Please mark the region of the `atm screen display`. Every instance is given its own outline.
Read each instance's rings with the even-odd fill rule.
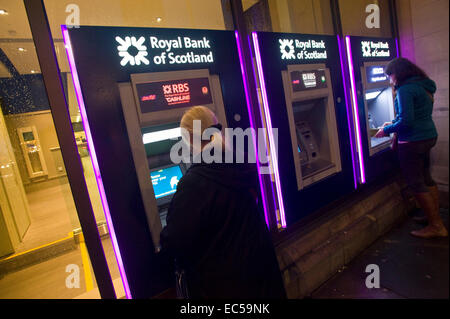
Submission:
[[[310,89],[318,89],[327,87],[325,71],[323,70],[314,70],[312,71],[295,71],[291,72],[292,87],[294,92],[304,91]]]
[[[184,107],[189,107],[197,105],[201,105],[212,104],[212,97],[208,78],[191,78],[191,79],[144,83],[136,84],[136,88],[142,113],[146,113]]]
[[[176,191],[177,185],[183,174],[179,165],[169,167],[155,170],[150,173],[153,187],[156,199],[168,196],[174,194]]]
[[[366,67],[366,72],[367,82],[370,83],[374,83],[383,82],[388,80],[388,76],[384,73],[384,67],[382,66],[368,66],[370,67]]]

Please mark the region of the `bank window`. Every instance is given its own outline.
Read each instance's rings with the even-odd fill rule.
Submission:
[[[95,290],[96,282],[82,234],[75,206],[54,124],[50,105],[47,96],[23,1],[0,1],[0,32],[0,206],[0,298],[76,298]],[[69,68],[61,63],[61,68],[64,91],[70,97],[71,87],[66,77]],[[77,111],[70,111],[76,123]],[[61,51],[62,44],[60,40],[55,46]],[[83,147],[81,142],[79,148],[82,154]]]
[[[57,38],[62,38],[60,25],[64,24],[106,26],[152,27],[163,28],[186,28],[220,30],[233,29],[231,10],[228,1],[214,0],[135,0],[131,1],[119,0],[97,0],[93,1],[85,0],[76,1],[66,0],[44,0],[45,5],[53,36]]]

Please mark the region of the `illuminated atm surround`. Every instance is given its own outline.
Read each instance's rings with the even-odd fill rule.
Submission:
[[[356,182],[351,124],[351,111],[345,91],[345,84],[342,80],[343,72],[343,52],[339,37],[301,34],[289,34],[266,32],[253,32],[252,36],[257,72],[257,84],[261,89],[261,112],[264,116],[266,127],[268,131],[270,156],[273,168],[279,208],[282,227],[286,227],[304,217],[311,214],[340,197],[352,192],[356,187]],[[338,133],[341,171],[337,160],[337,171],[318,181],[308,181],[306,186],[298,182],[298,171],[295,167],[295,144],[291,138],[293,134],[290,128],[286,105],[286,101],[282,75],[289,65],[311,70],[316,67],[330,70],[330,79],[333,89],[330,99],[335,110]],[[276,135],[279,140],[276,146]]]
[[[378,160],[378,165],[372,162],[370,156],[376,153],[368,147],[370,136],[365,139],[363,135],[368,134],[367,125],[369,120],[366,118],[361,105],[364,105],[364,111],[367,106],[364,95],[362,94],[363,90],[362,78],[365,74],[364,65],[373,65],[372,62],[377,65],[386,63],[392,59],[398,56],[399,51],[398,46],[398,39],[386,38],[371,38],[351,36],[345,36],[345,40],[350,78],[351,92],[351,101],[357,154],[358,170],[358,180],[361,185],[367,182],[367,174],[372,179],[388,170],[392,168],[388,162],[393,163],[395,159],[390,151],[380,152],[376,155],[383,158]],[[364,57],[364,52],[368,47],[363,48],[362,41],[371,42],[388,42],[389,54],[384,54],[384,56],[371,56],[367,53]],[[361,129],[366,126],[366,133]],[[363,123],[361,119],[365,119]]]
[[[136,197],[140,190],[121,104],[118,83],[130,82],[130,75],[138,73],[182,71],[201,69],[209,69],[210,73],[220,75],[222,92],[229,92],[223,96],[228,126],[233,127],[254,127],[250,113],[249,92],[243,77],[245,71],[242,62],[242,53],[237,32],[228,31],[149,28],[83,26],[69,29],[62,25],[63,36],[87,142],[108,227],[119,270],[127,298],[147,298],[164,290],[172,283],[173,274],[166,273],[163,269],[164,265],[156,254],[152,238],[147,227],[141,227],[148,223],[143,202]],[[167,55],[168,48],[149,48],[149,39],[152,35],[165,40],[187,37],[204,41],[204,48],[172,48],[172,56],[185,57],[186,63],[164,63],[162,57]],[[135,45],[141,53],[132,58],[126,52],[127,46]],[[268,224],[268,199],[262,190],[265,217]],[[204,56],[209,57],[204,61],[194,61],[193,56]],[[161,46],[168,42],[161,41]]]

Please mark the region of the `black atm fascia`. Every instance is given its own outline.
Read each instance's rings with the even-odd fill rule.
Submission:
[[[143,202],[139,180],[124,114],[121,95],[119,89],[120,83],[128,83],[128,98],[133,110],[137,115],[130,75],[139,74],[158,73],[200,70],[208,70],[211,88],[215,87],[216,75],[220,82],[220,90],[222,97],[228,127],[245,129],[250,127],[249,107],[246,103],[246,94],[242,76],[237,35],[235,31],[155,28],[81,26],[77,28],[63,28],[63,36],[67,50],[76,93],[87,136],[89,148],[110,233],[112,246],[114,250],[126,295],[132,298],[149,298],[158,294],[172,286],[174,278],[170,262],[162,255],[155,252],[157,248],[154,243],[155,234],[150,231],[146,207]],[[144,46],[147,62],[131,63],[128,55],[122,53],[127,43]],[[159,40],[169,40],[181,44],[173,48],[153,46],[151,40],[154,36]],[[183,41],[185,37],[204,43],[203,47],[192,47],[186,48]],[[183,58],[177,64],[175,60],[166,59],[164,64],[162,59],[163,55]],[[202,61],[194,60],[193,56],[208,57]],[[137,140],[143,139],[140,131],[135,131]],[[160,222],[154,212],[156,226]],[[131,54],[137,53],[130,49]]]
[[[264,110],[264,118],[270,119],[272,129],[277,129],[278,140],[277,153],[280,187],[287,227],[308,217],[312,218],[317,211],[355,190],[355,180],[350,137],[348,110],[342,78],[341,57],[337,36],[327,36],[303,34],[292,34],[265,32],[252,32],[253,41],[261,86],[262,103],[268,109],[269,115]],[[314,176],[303,176],[301,169],[301,156],[296,148],[299,139],[295,126],[295,117],[293,113],[293,104],[308,100],[312,102],[316,101],[319,107],[324,107],[326,116],[322,123],[330,125],[326,130],[330,136],[330,154],[333,158],[329,166],[319,172]],[[325,75],[326,87],[309,88],[302,93],[293,91],[291,71],[305,72],[319,72]],[[296,47],[296,41],[307,43],[314,41],[318,43],[325,42],[326,57],[297,59],[302,53],[304,57],[314,55],[316,51],[324,51],[311,48],[302,50]],[[283,55],[292,56],[283,60]],[[267,98],[263,97],[266,89]],[[269,126],[267,119],[265,124]]]
[[[208,79],[208,86],[211,92],[212,104],[201,104],[211,109],[217,116],[219,121],[225,129],[227,124],[219,78],[216,74],[211,76],[208,69],[199,69],[197,70],[159,72],[135,74],[130,74],[131,82],[120,83],[119,88],[122,106],[134,162],[136,169],[139,185],[152,238],[155,245],[155,249],[159,249],[159,240],[164,221],[164,216],[167,212],[167,206],[170,202],[172,196],[168,196],[156,199],[154,190],[150,176],[150,172],[156,169],[162,169],[170,166],[170,159],[167,154],[163,154],[166,158],[158,164],[152,164],[147,154],[143,140],[143,129],[150,127],[168,127],[175,128],[179,126],[179,122],[185,111],[193,106],[171,108],[150,112],[143,112],[141,109],[141,98],[137,91],[137,85],[149,83],[159,83],[176,82],[192,79]],[[188,164],[180,163],[182,173],[185,173]]]
[[[375,134],[378,129],[370,129],[371,123],[374,119],[369,118],[369,105],[372,101],[368,102],[365,95],[378,91],[382,91],[376,99],[385,100],[381,103],[385,108],[385,118],[389,121],[394,118],[393,94],[389,83],[389,79],[385,74],[383,80],[370,83],[369,79],[371,75],[368,70],[374,67],[384,68],[389,61],[397,57],[396,41],[392,38],[374,38],[351,36],[346,37],[347,52],[350,56],[350,61],[349,66],[353,84],[351,89],[352,96],[356,97],[356,107],[354,98],[352,98],[353,113],[358,115],[359,123],[354,125],[355,129],[355,135],[360,141],[356,140],[357,148],[361,150],[358,152],[359,184],[369,183],[384,176],[392,175],[398,167],[398,162],[394,153],[390,147],[392,136],[378,140],[372,139],[370,136]],[[381,49],[368,49],[365,43],[376,45],[380,43],[387,44],[387,48]],[[374,121],[374,126],[382,126],[384,122],[383,123]],[[369,50],[370,54],[364,55],[365,50]],[[378,54],[381,51],[385,51],[383,55]],[[373,140],[375,143],[372,148],[371,144]]]

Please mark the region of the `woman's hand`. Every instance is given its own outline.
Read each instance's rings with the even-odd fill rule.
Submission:
[[[379,138],[386,137],[387,135],[385,133],[383,128],[380,128],[376,134],[375,133],[374,137]]]
[[[382,127],[384,128],[385,127],[392,124],[392,122],[385,122]]]

